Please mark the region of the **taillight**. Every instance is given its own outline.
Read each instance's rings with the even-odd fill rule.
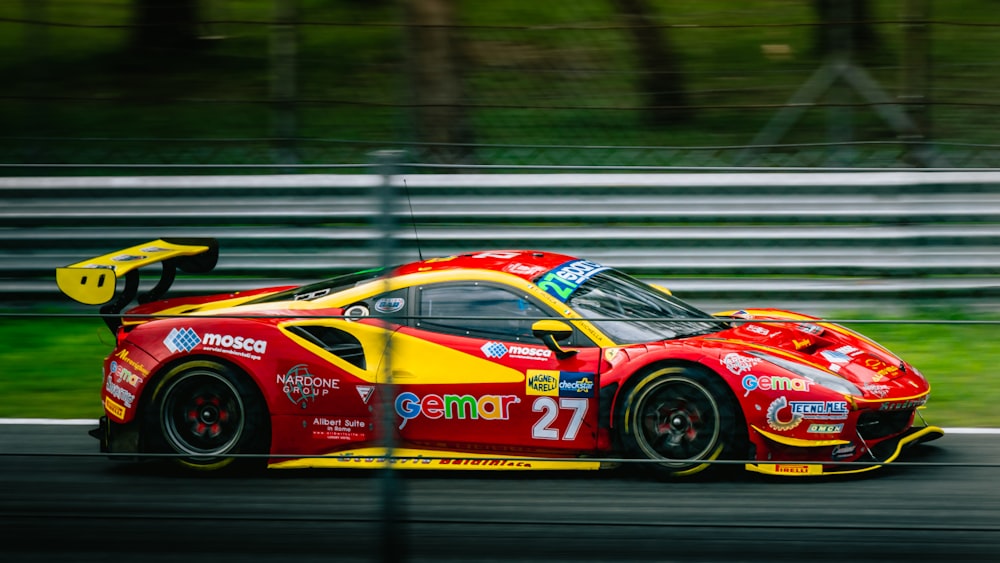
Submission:
[[[127,336],[127,332],[124,327],[119,327],[116,332],[116,345],[121,346]]]

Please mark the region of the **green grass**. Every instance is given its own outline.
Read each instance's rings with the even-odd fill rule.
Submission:
[[[1000,365],[1000,348],[995,344],[1000,327],[1000,315],[965,314],[929,309],[895,317],[871,317],[869,313],[841,313],[830,319],[861,320],[867,321],[846,324],[892,350],[917,367],[932,383],[932,399],[924,412],[929,422],[944,426],[1000,427],[1000,382],[994,366]],[[9,344],[0,351],[0,417],[95,418],[100,414],[101,359],[111,350],[113,338],[101,320],[89,318],[61,318],[9,317],[0,319],[0,339]]]
[[[102,383],[102,360],[113,347],[114,338],[100,319],[82,318],[18,318],[0,318],[0,339],[7,344],[0,351],[0,418],[95,418],[101,415],[100,391]]]

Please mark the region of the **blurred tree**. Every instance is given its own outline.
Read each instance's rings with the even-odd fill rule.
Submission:
[[[469,149],[466,145],[473,140],[464,105],[465,94],[462,76],[461,48],[455,31],[456,13],[454,0],[405,0],[406,16],[410,31],[410,48],[407,53],[410,59],[411,91],[414,98],[414,120],[417,140],[431,144],[426,147],[424,156],[435,162],[462,162],[467,160]]]
[[[626,23],[634,45],[640,68],[638,75],[640,92],[645,99],[647,118],[655,125],[665,125],[686,120],[692,117],[690,110],[686,107],[688,103],[683,76],[680,71],[676,53],[672,48],[659,27],[654,24],[653,10],[645,0],[612,0],[612,4],[619,15]]]
[[[131,45],[134,50],[143,55],[150,55],[154,54],[167,55],[196,47],[199,43],[198,16],[198,0],[134,0],[133,23]]]
[[[814,37],[814,45],[818,55],[829,55],[839,50],[852,52],[863,59],[876,58],[883,46],[882,42],[871,20],[871,0],[813,0],[819,20],[823,25],[819,26]]]

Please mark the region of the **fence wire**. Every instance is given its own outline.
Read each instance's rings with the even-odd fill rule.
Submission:
[[[0,164],[327,164],[359,162],[374,148],[406,148],[419,161],[476,165],[850,167],[997,167],[1000,156],[995,140],[998,75],[992,49],[1000,35],[1000,22],[983,21],[989,0],[961,3],[902,0],[871,2],[763,1],[737,8],[726,2],[627,3],[591,0],[530,8],[513,1],[496,3],[430,0],[386,1],[373,4],[211,0],[194,12],[166,12],[171,17],[145,20],[144,1],[37,0],[0,6],[0,64],[9,85],[0,98]]]
[[[142,0],[30,0],[0,6],[0,70],[7,80],[0,101],[0,326],[10,345],[0,352],[0,381],[5,389],[2,416],[43,416],[64,405],[74,413],[93,412],[102,381],[101,356],[113,341],[100,319],[57,294],[54,268],[160,237],[214,237],[223,253],[214,274],[179,278],[172,297],[238,291],[268,285],[292,285],[423,256],[446,256],[475,249],[544,247],[601,261],[660,285],[704,307],[789,306],[900,344],[904,357],[928,361],[935,398],[957,420],[991,420],[996,402],[988,368],[1000,362],[993,345],[1000,299],[1000,146],[995,140],[1000,80],[993,47],[1000,39],[1000,22],[987,21],[991,3],[902,0],[863,3],[864,13],[822,12],[820,7],[849,4],[807,1],[625,3],[600,0],[532,5],[508,1],[315,2],[207,0],[179,26],[141,19]],[[400,536],[409,493],[390,470],[382,476],[377,523],[384,562],[405,558]],[[34,450],[0,452],[0,458],[125,457],[98,453],[72,454]],[[899,466],[997,468],[993,461],[940,463],[905,459],[892,462]],[[591,461],[630,466],[657,462],[611,457]],[[373,151],[404,151],[390,163],[373,157]],[[401,183],[407,200],[379,198]],[[395,428],[391,405],[383,405],[384,428]],[[983,172],[956,183],[947,175],[962,171]],[[424,458],[393,456],[390,436],[388,461],[411,462]],[[917,170],[920,174],[888,182],[885,176]],[[425,7],[448,8],[428,17]],[[626,3],[646,10],[615,10]],[[809,178],[781,175],[813,171]]]

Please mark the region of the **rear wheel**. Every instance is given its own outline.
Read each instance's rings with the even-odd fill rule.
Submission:
[[[183,467],[204,470],[218,470],[231,465],[235,461],[234,454],[261,454],[266,452],[267,434],[266,410],[256,390],[247,383],[245,377],[225,365],[210,361],[191,361],[174,368],[161,379],[154,392],[146,427],[152,442],[154,451],[179,454],[174,460]],[[244,460],[243,466],[260,465],[259,461]]]
[[[713,473],[722,473],[727,466],[710,462],[732,458],[743,441],[740,437],[743,424],[736,402],[729,391],[717,376],[697,368],[673,366],[660,368],[638,377],[637,383],[630,389],[620,410],[618,423],[622,442],[629,456],[662,462],[646,465],[662,476],[683,477],[711,469]]]

